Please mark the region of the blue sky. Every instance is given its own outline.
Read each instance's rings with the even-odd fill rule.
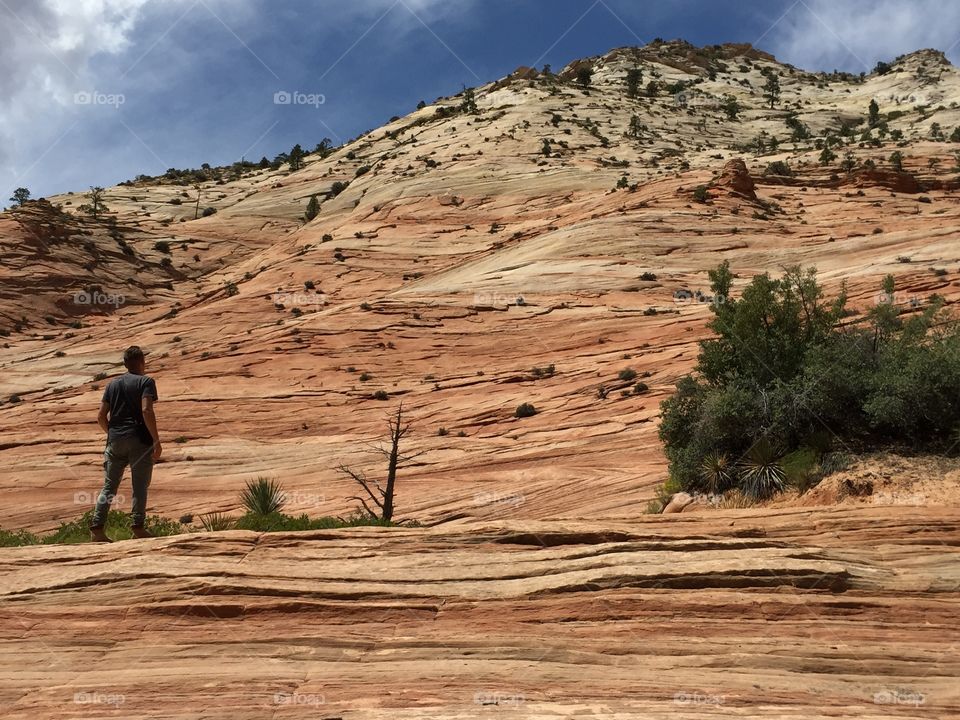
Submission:
[[[419,100],[429,100],[501,77],[521,65],[561,67],[574,58],[601,54],[614,47],[682,37],[698,45],[746,41],[804,69],[867,71],[878,61],[923,47],[943,49],[956,64],[960,39],[960,3],[890,0],[444,0],[0,0],[0,151],[0,204],[16,186],[28,186],[35,196],[116,183],[141,173],[160,174],[169,167],[227,164],[243,156],[255,160],[289,149],[295,142],[311,148],[325,136],[337,144],[413,109]],[[323,104],[275,104],[276,92],[323,96]]]

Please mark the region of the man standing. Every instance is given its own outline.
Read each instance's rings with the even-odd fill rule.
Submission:
[[[126,467],[130,465],[133,492],[131,512],[132,528],[135,537],[142,538],[153,536],[144,527],[148,489],[151,479],[154,461],[160,458],[162,451],[154,408],[158,396],[154,379],[145,375],[145,358],[140,346],[131,346],[124,351],[123,362],[128,372],[110,382],[104,392],[98,416],[98,424],[107,435],[107,443],[104,455],[104,483],[98,498],[91,525],[91,542],[111,542],[104,530],[109,509]]]

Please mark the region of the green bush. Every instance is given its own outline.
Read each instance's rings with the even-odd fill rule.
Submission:
[[[718,455],[739,459],[734,481],[745,495],[761,499],[789,484],[803,489],[832,468],[829,437],[840,437],[846,445],[866,450],[906,444],[917,450],[946,451],[953,430],[960,422],[960,325],[942,312],[942,300],[933,297],[928,306],[904,321],[897,306],[886,300],[896,295],[892,276],[884,280],[882,300],[858,323],[836,326],[845,313],[845,296],[826,302],[812,269],[788,268],[782,279],[756,275],[737,299],[730,298],[732,275],[726,262],[710,274],[713,295],[722,302],[711,303],[713,338],[702,342],[696,372],[679,380],[675,394],[663,402],[660,434],[673,478],[683,490],[700,491],[718,483],[709,480],[709,469]]]
[[[28,545],[34,545],[40,543],[40,538],[34,534],[24,530],[20,530],[15,532],[4,530],[0,527],[0,547],[16,547]]]
[[[329,517],[311,518],[305,514],[297,516],[292,516],[277,512],[265,515],[254,513],[249,513],[239,518],[235,524],[235,529],[250,530],[260,532],[297,531],[331,529],[360,526],[374,526],[391,527],[392,523],[384,521],[364,515],[354,515],[344,519]]]

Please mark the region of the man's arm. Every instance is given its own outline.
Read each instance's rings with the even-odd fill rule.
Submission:
[[[142,400],[142,410],[144,421],[154,440],[153,453],[153,459],[158,460],[162,453],[162,449],[155,411],[154,410],[154,399],[148,395],[143,395]]]
[[[97,419],[99,427],[105,432],[108,432],[109,428],[108,419],[108,414],[110,407],[109,403],[102,400]]]

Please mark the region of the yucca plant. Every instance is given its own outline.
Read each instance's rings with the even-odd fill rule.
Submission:
[[[785,474],[780,460],[781,455],[777,447],[766,437],[761,437],[751,448],[739,464],[739,487],[746,496],[753,499],[764,499],[784,490],[785,484]]]
[[[268,515],[278,512],[284,507],[286,500],[285,495],[280,484],[274,480],[262,477],[258,477],[255,481],[247,481],[246,486],[240,497],[241,502],[249,513],[257,515]]]
[[[703,459],[700,466],[700,474],[705,487],[711,494],[721,492],[728,488],[731,483],[733,472],[733,468],[728,455],[721,452],[712,452]]]
[[[204,515],[200,515],[199,518],[201,525],[205,531],[211,532],[227,530],[233,528],[233,520],[226,515],[220,512],[213,512]]]

